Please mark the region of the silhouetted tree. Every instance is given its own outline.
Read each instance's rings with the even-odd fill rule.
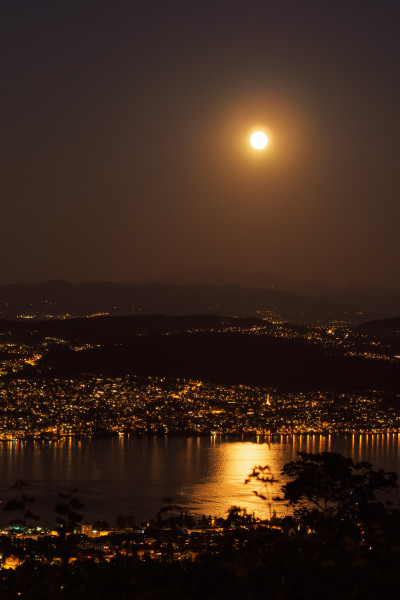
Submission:
[[[237,506],[232,506],[228,511],[228,515],[225,522],[228,527],[235,526],[248,525],[254,522],[255,518],[252,514],[248,513],[246,509],[243,509]]]
[[[253,493],[258,497],[266,501],[269,511],[269,518],[274,518],[275,512],[273,509],[273,503],[274,499],[273,492],[278,481],[274,476],[269,466],[260,466],[260,465],[253,468],[253,469],[244,483],[247,484],[252,481],[256,481],[261,485],[259,490],[253,490]]]
[[[170,527],[177,527],[177,523],[179,518],[179,515],[182,510],[182,507],[173,503],[173,498],[167,497],[162,499],[165,505],[161,507],[157,514],[157,523],[160,525],[166,525]]]
[[[25,491],[29,484],[19,478],[11,488],[19,491],[19,498],[10,500],[5,504],[4,509],[6,511],[20,511],[21,515],[20,518],[12,519],[9,524],[12,525],[21,525],[25,530],[29,522],[33,520],[38,521],[39,517],[32,513],[28,506],[35,501],[35,498],[28,495]]]
[[[292,479],[282,486],[283,499],[288,501],[288,506],[293,507],[294,519],[286,519],[285,528],[292,531],[299,527],[305,530],[336,537],[338,539],[344,535],[350,535],[364,543],[372,531],[371,527],[388,520],[390,503],[390,492],[397,492],[397,473],[373,469],[371,464],[367,462],[354,463],[352,459],[336,453],[327,452],[317,453],[298,452],[299,459],[286,463],[281,474]],[[255,467],[245,482],[254,481],[262,484],[262,491],[253,492],[259,497],[267,501],[271,507],[271,490],[276,481],[268,467]]]
[[[398,489],[397,481],[398,477],[396,473],[373,469],[371,464],[367,462],[354,463],[352,459],[337,453],[323,452],[315,454],[303,452],[299,452],[299,460],[286,463],[281,474],[294,478],[282,487],[284,497],[294,509],[296,515],[301,517],[307,515],[316,510],[327,515],[343,519],[364,520],[370,513],[388,507],[389,499],[383,497],[382,492],[387,493]],[[381,493],[381,499],[377,497],[376,493]]]
[[[73,489],[66,493],[59,493],[58,495],[64,502],[57,504],[55,508],[55,511],[57,515],[56,521],[60,526],[60,534],[65,536],[66,533],[73,532],[74,528],[81,520],[83,515],[77,512],[83,508],[83,504],[75,495],[78,489]]]

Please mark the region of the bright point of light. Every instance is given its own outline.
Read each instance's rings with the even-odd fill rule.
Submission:
[[[250,139],[250,143],[253,148],[258,150],[262,150],[263,149],[267,146],[268,142],[268,138],[266,134],[261,131],[257,131],[251,135]]]

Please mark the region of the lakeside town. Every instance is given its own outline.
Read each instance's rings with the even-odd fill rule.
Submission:
[[[388,337],[373,336],[368,328],[355,328],[341,321],[310,327],[289,325],[277,317],[263,315],[271,320],[208,316],[188,317],[118,317],[97,316],[78,319],[19,323],[3,322],[0,334],[0,439],[57,439],[70,436],[125,435],[261,435],[284,434],[396,433],[400,431],[400,397],[395,382],[400,359],[396,331]],[[303,386],[303,369],[307,369],[307,377],[318,376],[323,364],[327,375],[313,390]],[[203,375],[189,375],[193,365],[183,363],[191,352],[195,363],[206,364]],[[171,375],[156,372],[174,351],[174,361],[165,368]],[[265,385],[254,382],[268,365],[270,369]],[[225,371],[226,381],[215,376],[214,359]],[[278,385],[267,383],[279,366]],[[332,384],[328,373],[333,369],[341,385]],[[368,372],[384,367],[368,384]],[[206,354],[219,340],[223,340],[214,355]],[[241,363],[244,375],[241,382],[235,370]],[[265,352],[263,360],[252,364],[258,352]],[[181,347],[173,341],[183,335],[186,344]],[[136,340],[149,340],[149,345],[136,345]],[[294,382],[291,389],[284,386],[292,378]],[[265,345],[253,346],[253,341],[260,341]],[[247,351],[252,354],[245,366]],[[172,345],[163,345],[165,340],[172,340]],[[230,358],[233,366],[226,371]],[[235,353],[228,355],[234,344]],[[250,374],[246,382],[246,367]]]
[[[262,521],[244,510],[231,510],[226,518],[194,515],[177,511],[175,507],[167,504],[154,519],[136,525],[133,516],[118,516],[116,522],[116,526],[112,527],[105,521],[92,523],[76,523],[71,531],[63,535],[61,529],[32,526],[11,526],[0,529],[0,569],[15,569],[26,561],[59,566],[64,561],[71,565],[78,561],[109,562],[117,557],[127,557],[142,560],[149,559],[163,561],[194,561],[199,556],[212,550],[216,553],[226,531],[236,530],[243,533],[257,528],[281,530],[281,519],[274,518],[270,521]],[[234,546],[239,549],[239,538]]]
[[[15,379],[0,381],[0,439],[58,438],[71,436],[180,434],[189,435],[236,435],[378,433],[398,433],[400,429],[400,394],[369,390],[364,392],[340,393],[332,391],[300,392],[284,392],[273,389],[244,385],[228,386],[198,381],[157,377],[141,377],[127,376],[118,378],[87,376],[64,379],[59,378],[39,380]]]

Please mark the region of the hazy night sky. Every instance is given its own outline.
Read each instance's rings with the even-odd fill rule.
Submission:
[[[133,281],[188,269],[220,265],[241,271],[271,271],[288,278],[400,286],[400,208],[400,4],[398,0],[273,1],[75,0],[15,0],[2,3],[1,33],[1,192],[0,283],[29,282],[63,278],[72,281]],[[271,135],[268,149],[259,153],[248,146],[249,133],[260,125]]]

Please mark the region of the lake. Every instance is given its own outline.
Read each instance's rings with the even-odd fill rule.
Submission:
[[[4,501],[15,496],[17,491],[9,488],[18,478],[30,483],[29,493],[36,498],[31,510],[41,517],[39,524],[52,525],[55,519],[54,512],[58,492],[65,492],[72,488],[78,488],[78,496],[84,503],[84,520],[107,520],[112,527],[118,515],[133,515],[138,523],[155,515],[166,497],[172,498],[187,511],[215,516],[226,515],[227,510],[234,505],[244,507],[260,516],[269,516],[274,509],[278,515],[285,514],[286,508],[283,503],[275,503],[272,507],[252,494],[255,484],[244,485],[244,481],[254,465],[268,465],[279,480],[283,464],[296,459],[297,451],[317,452],[325,450],[341,453],[357,461],[367,460],[377,468],[400,472],[400,434],[372,434],[367,435],[327,436],[318,435],[278,436],[250,440],[221,437],[180,437],[148,438],[122,437],[103,439],[79,439],[71,438],[53,442],[1,441],[0,446],[0,500]],[[4,525],[17,514],[0,511],[0,524]],[[279,485],[273,492],[274,497],[279,491]]]

